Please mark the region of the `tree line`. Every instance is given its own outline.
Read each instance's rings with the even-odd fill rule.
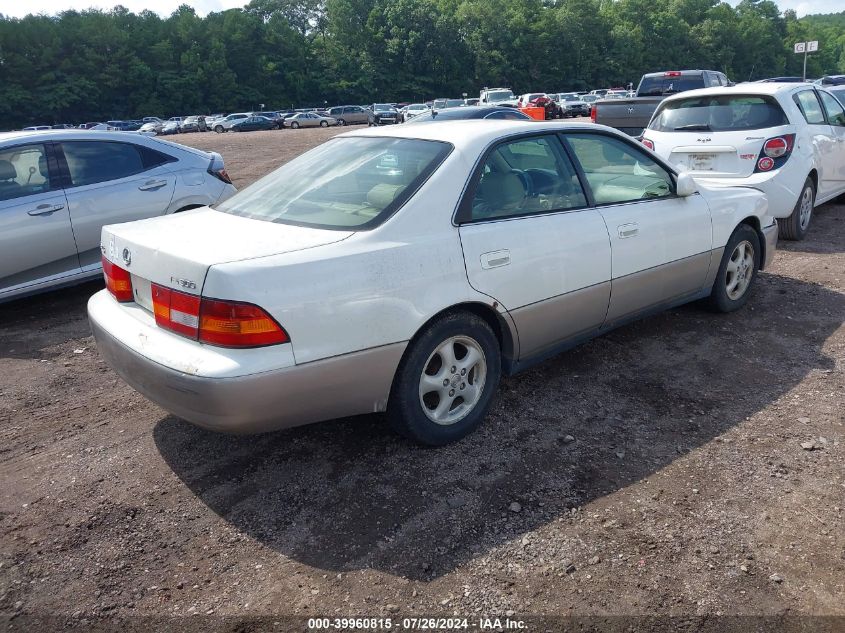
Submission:
[[[643,72],[688,68],[720,69],[735,81],[802,73],[803,58],[791,52],[794,41],[820,40],[820,51],[810,56],[807,74],[845,73],[845,13],[798,19],[793,11],[781,12],[771,0],[743,0],[735,7],[716,0],[253,0],[246,6],[200,17],[186,4],[164,19],[150,10],[136,14],[119,5],[110,11],[67,11],[54,16],[0,17],[0,130],[35,124],[237,111],[242,109],[302,107],[378,101],[409,101],[477,94],[482,86],[506,86],[517,92],[578,90],[636,83]]]

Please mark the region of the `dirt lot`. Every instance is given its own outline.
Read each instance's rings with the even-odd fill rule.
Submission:
[[[845,386],[845,204],[820,208],[808,241],[782,244],[772,268],[760,276],[748,307],[725,317],[690,305],[621,329],[503,382],[490,417],[480,431],[456,445],[434,451],[413,446],[389,433],[378,415],[346,419],[258,437],[230,437],[200,430],[162,411],[126,386],[99,358],[86,321],[84,304],[98,283],[0,306],[0,625],[11,630],[108,629],[227,631],[307,630],[303,617],[465,615],[473,628],[481,617],[526,618],[528,630],[594,629],[723,630],[758,627],[760,620],[723,620],[717,616],[770,616],[767,631],[792,623],[796,630],[845,630],[845,469],[843,465]],[[242,186],[338,130],[196,135],[178,140],[221,152],[236,183]],[[637,615],[673,616],[672,620],[635,619]],[[536,616],[577,616],[568,620],[539,620]]]

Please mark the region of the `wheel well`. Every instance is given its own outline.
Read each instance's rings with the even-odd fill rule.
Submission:
[[[808,177],[812,180],[814,187],[815,191],[818,192],[818,175],[816,170],[812,169],[808,175]]]
[[[766,259],[766,240],[761,228],[760,219],[754,216],[749,216],[741,221],[740,224],[744,224],[749,226],[757,232],[761,250],[761,259],[760,257],[761,269]]]
[[[468,302],[449,307],[432,316],[417,330],[412,340],[417,338],[432,322],[446,314],[461,312],[469,312],[484,320],[492,329],[499,343],[500,348],[504,357],[509,358],[514,358],[515,344],[511,331],[504,319],[492,306],[478,302]]]
[[[178,209],[173,213],[179,213],[185,211],[192,210],[190,209],[200,208],[207,205],[199,204],[190,204]]]

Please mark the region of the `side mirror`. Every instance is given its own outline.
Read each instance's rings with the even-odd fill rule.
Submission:
[[[696,193],[698,189],[694,179],[689,173],[681,173],[677,175],[676,186],[676,194],[680,197],[688,197]]]

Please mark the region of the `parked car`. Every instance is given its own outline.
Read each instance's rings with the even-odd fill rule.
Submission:
[[[453,108],[441,110],[429,110],[411,119],[408,123],[422,123],[476,119],[510,120],[515,121],[532,121],[531,117],[517,109],[504,106],[468,106],[460,108]]]
[[[207,131],[207,126],[205,117],[200,115],[193,115],[185,118],[181,125],[181,131],[185,133],[192,132],[203,132]]]
[[[215,120],[212,125],[213,130],[218,133],[222,133],[228,131],[236,121],[250,117],[250,113],[242,112],[244,113],[233,113],[221,119]]]
[[[161,133],[164,126],[163,122],[157,121],[150,121],[145,123],[139,128],[138,132],[143,135],[149,135],[153,136],[157,135]]]
[[[219,154],[205,152],[132,133],[59,130],[46,132],[7,133],[0,137],[0,302],[100,276],[100,234],[103,225],[167,214],[221,201],[235,192]]]
[[[339,125],[366,124],[370,123],[373,114],[365,108],[356,105],[334,106],[328,110],[328,116],[336,119]]]
[[[105,123],[101,122],[86,122],[78,126],[78,129],[104,131],[113,129]]]
[[[660,102],[671,95],[695,89],[719,86],[728,86],[730,82],[723,72],[703,70],[683,70],[652,73],[647,73],[641,78],[637,91],[637,97],[628,99],[621,96],[610,98],[606,95],[603,99],[595,103],[591,115],[594,122],[614,127],[632,136],[639,136],[648,123]]]
[[[167,410],[198,425],[219,431],[262,432],[344,416],[384,411],[395,430],[423,444],[441,445],[463,437],[483,422],[502,374],[511,375],[581,341],[647,314],[704,297],[719,312],[738,310],[747,302],[758,270],[770,262],[778,233],[762,193],[746,187],[726,189],[698,186],[690,175],[678,172],[633,140],[608,128],[561,123],[470,121],[394,127],[343,134],[289,162],[214,209],[105,227],[102,234],[108,288],[91,297],[87,310],[100,355],[128,383]]]
[[[35,131],[48,130],[52,129],[51,126],[47,125],[36,125],[34,126],[30,126],[23,128],[23,131]]]
[[[545,97],[548,95],[545,93],[527,93],[519,96],[517,103],[517,107],[528,107],[531,101],[533,101],[541,97]]]
[[[308,127],[327,127],[337,125],[337,120],[332,117],[321,116],[313,112],[300,112],[284,120],[284,126],[292,129],[296,129]]]
[[[51,126],[51,129],[74,129],[75,126],[71,124],[63,123],[65,124],[55,124]]]
[[[408,122],[420,115],[430,112],[430,108],[424,104],[420,103],[416,104],[411,104],[403,108],[401,115],[402,122]]]
[[[561,93],[556,100],[560,109],[560,114],[561,118],[572,118],[590,115],[590,107],[582,98],[575,94],[569,94]]]
[[[269,119],[273,125],[271,129],[282,129],[282,123],[283,119],[281,115],[274,111],[256,111],[251,114],[252,117],[263,117]]]
[[[233,132],[240,132],[279,129],[276,122],[266,117],[253,115],[245,119],[241,119],[235,122],[230,129]]]
[[[479,105],[508,105],[514,107],[516,106],[516,98],[510,88],[491,88],[485,87],[480,91],[479,100]]]
[[[480,104],[480,99],[478,98],[467,98],[463,99],[463,105],[468,106],[476,106]]]
[[[815,83],[822,86],[841,86],[845,85],[845,75],[827,75],[818,79]]]
[[[372,119],[370,124],[378,126],[382,125],[399,123],[399,114],[396,108],[390,104],[377,103],[372,105]]]
[[[169,120],[163,124],[161,131],[158,134],[163,135],[180,134],[182,131],[181,126],[181,122],[177,121]]]
[[[827,91],[833,95],[838,99],[841,104],[845,105],[845,85],[841,86],[826,86]]]
[[[778,219],[782,237],[794,240],[803,239],[810,225],[814,207],[845,193],[845,110],[833,95],[822,88],[808,84],[780,83],[748,83],[735,87],[698,90],[669,98],[660,105],[643,136],[643,142],[672,165],[681,165],[696,177],[697,181],[712,186],[744,186],[758,189],[767,195],[771,214]]]
[[[164,122],[163,120],[158,117],[143,117],[141,122],[145,123],[154,122],[163,124]]]

